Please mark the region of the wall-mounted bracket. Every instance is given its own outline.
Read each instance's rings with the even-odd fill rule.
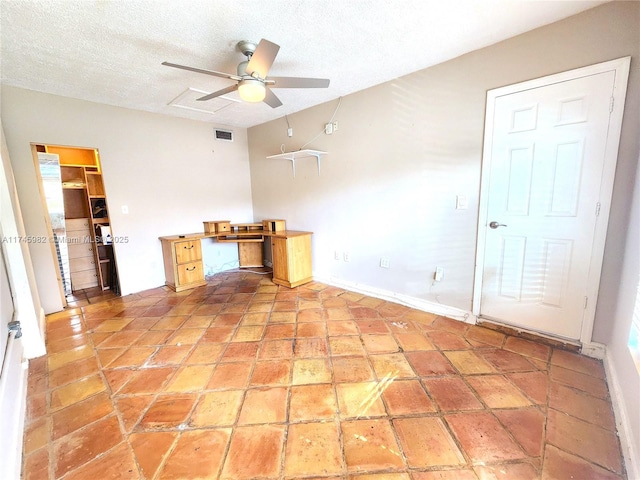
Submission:
[[[318,175],[320,175],[321,165],[321,156],[327,154],[327,152],[308,149],[296,151],[283,153],[275,155],[268,156],[267,159],[285,159],[291,161],[292,164],[293,176],[295,179],[295,162],[297,159],[309,157],[315,157],[317,161]]]

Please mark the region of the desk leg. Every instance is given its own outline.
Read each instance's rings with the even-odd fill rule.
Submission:
[[[239,268],[255,267],[263,267],[263,242],[239,242],[238,244]]]

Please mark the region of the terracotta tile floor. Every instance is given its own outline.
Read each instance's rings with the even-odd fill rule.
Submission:
[[[353,479],[621,479],[625,474],[602,363],[587,357],[481,327],[469,325],[315,282],[292,290],[277,286],[262,276],[245,272],[216,275],[206,287],[179,293],[160,288],[48,316],[48,355],[30,362],[23,479],[189,479],[193,478],[260,479],[304,478]]]

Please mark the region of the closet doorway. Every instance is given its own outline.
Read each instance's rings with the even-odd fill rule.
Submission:
[[[42,200],[48,214],[46,220],[49,231],[54,259],[59,269],[58,281],[65,306],[68,299],[76,298],[79,292],[109,292],[119,296],[119,286],[106,192],[104,186],[98,149],[41,144],[32,144],[32,152],[36,168]]]

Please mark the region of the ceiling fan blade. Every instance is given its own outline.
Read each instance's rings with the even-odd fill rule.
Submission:
[[[265,39],[261,39],[256,48],[246,68],[247,74],[254,76],[256,73],[261,79],[265,79],[271,67],[279,50],[280,46]]]
[[[329,79],[312,78],[294,77],[270,77],[266,80],[269,82],[273,81],[276,84],[271,85],[271,88],[328,88],[330,81]]]
[[[238,85],[236,84],[231,86],[230,86],[207,95],[196,99],[198,100],[196,101],[206,101],[225,94],[230,93],[238,89]]]
[[[163,65],[171,67],[205,74],[219,77],[238,81],[241,80],[241,77],[236,75],[220,72],[181,65],[168,62],[162,62],[162,66]]]
[[[273,108],[276,108],[282,105],[282,103],[278,97],[268,88],[267,87],[265,97],[263,101]]]

